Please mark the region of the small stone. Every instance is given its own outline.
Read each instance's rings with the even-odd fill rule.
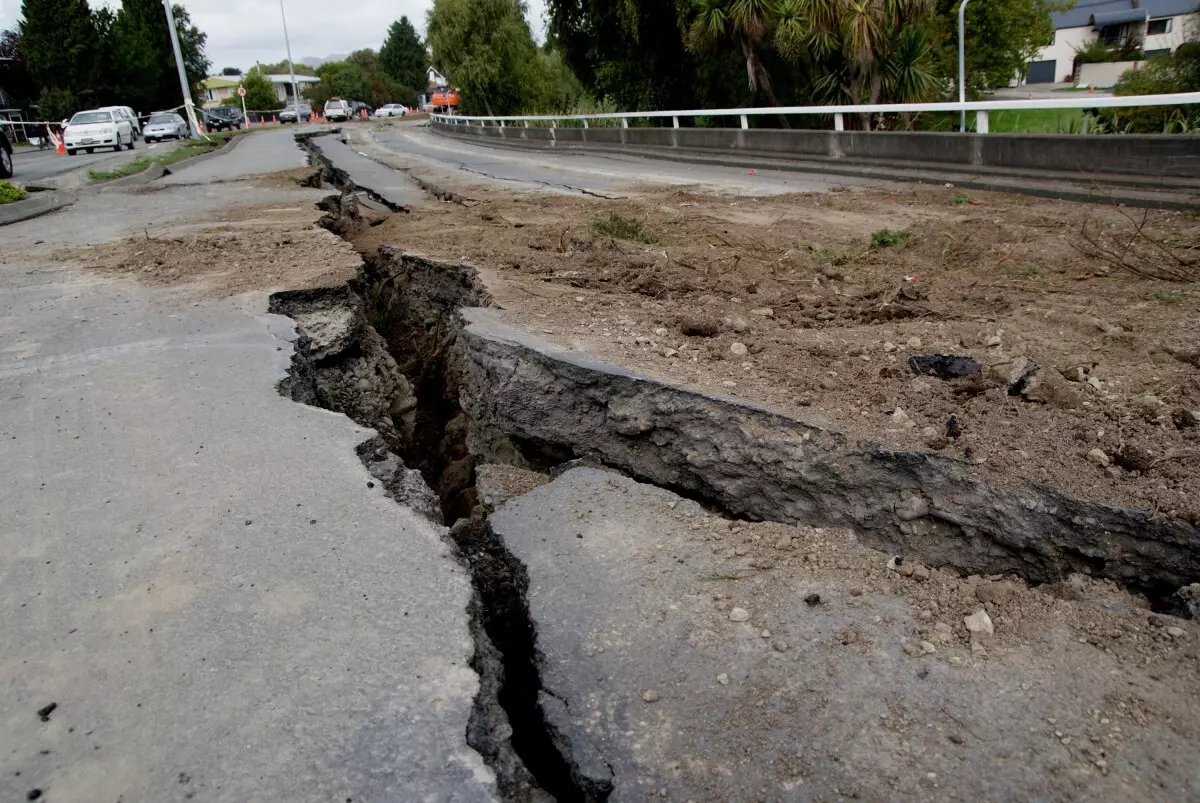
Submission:
[[[658,701],[662,698],[660,694],[657,690],[651,689],[643,692],[641,695],[642,700],[647,703],[653,703]]]
[[[811,607],[818,606],[821,602],[821,598],[819,594],[815,593],[812,593],[805,596],[804,599],[805,604]]]
[[[659,337],[666,337],[670,332],[665,328],[660,327],[653,330],[654,334]]]
[[[662,353],[662,357],[669,358],[675,357],[679,353],[676,349],[670,348],[665,348]]]
[[[987,657],[987,649],[980,643],[976,642],[972,642],[970,647],[972,654],[978,657]]]
[[[730,352],[735,356],[744,356],[748,354],[748,348],[744,343],[738,342],[733,342],[730,347]]]
[[[823,310],[815,316],[818,321],[829,321],[833,320],[837,317],[834,313],[827,310]]]
[[[901,575],[907,577],[911,577],[914,573],[914,566],[910,563],[906,562],[896,567],[896,572]]]
[[[1184,408],[1178,408],[1172,412],[1172,422],[1177,429],[1191,429],[1197,427],[1199,421],[1196,413],[1191,410]]]
[[[913,566],[912,575],[913,579],[922,582],[929,580],[931,575],[930,570],[926,567],[920,564]]]
[[[652,339],[647,336],[636,336],[634,339],[635,344],[640,345],[649,345]]]
[[[722,673],[717,675],[717,682],[722,685],[729,685],[729,678],[726,673]]]
[[[786,550],[792,548],[792,540],[791,536],[783,535],[775,542],[775,548],[781,550]]]
[[[987,338],[986,343],[987,347],[999,347],[1002,343],[1002,338],[998,335],[994,335]]]
[[[742,333],[748,331],[749,327],[749,323],[745,319],[738,317],[734,317],[731,322],[730,327],[734,333]]]
[[[897,406],[892,415],[892,421],[896,424],[907,427],[914,426],[914,424],[906,412],[901,408]]]
[[[751,309],[750,314],[762,317],[773,318],[774,316],[773,308],[764,307],[762,308]]]
[[[908,339],[906,343],[907,347],[911,349],[920,349],[923,344],[922,340],[918,337],[915,336]]]
[[[888,342],[883,343],[883,351],[886,353],[891,353],[895,351],[897,347],[894,343]]]
[[[933,616],[932,611],[928,610],[923,610],[918,613],[918,619],[922,621],[928,621],[932,620]]]
[[[928,654],[932,654],[936,653],[936,648],[931,642],[927,641],[920,641],[920,647],[923,653]]]
[[[979,634],[992,635],[994,632],[994,627],[991,619],[985,610],[979,609],[978,611],[964,618],[964,623],[968,631]]]
[[[1132,399],[1131,403],[1135,411],[1146,420],[1154,421],[1157,418],[1165,405],[1158,397],[1151,394],[1142,394]]]
[[[859,637],[856,631],[847,629],[841,635],[841,640],[842,644],[847,645],[855,643],[858,641]]]
[[[1173,638],[1181,638],[1185,635],[1185,631],[1181,628],[1177,626],[1171,626],[1166,629],[1167,634]]]
[[[903,649],[906,654],[913,657],[919,656],[923,654],[923,650],[921,646],[915,642],[909,641],[904,644]]]
[[[960,667],[965,664],[965,660],[960,656],[951,656],[948,660],[949,664],[956,667]]]
[[[738,607],[734,607],[729,614],[729,620],[736,622],[745,622],[749,620],[750,616],[749,612],[746,609]]]
[[[788,650],[788,645],[786,641],[780,640],[775,640],[772,645],[773,649],[778,652],[784,652]]]
[[[763,629],[760,634],[761,638],[767,639],[771,638],[772,634],[769,629]]]
[[[1086,458],[1090,462],[1101,467],[1107,467],[1110,463],[1110,458],[1104,451],[1098,448],[1094,448],[1087,453]]]

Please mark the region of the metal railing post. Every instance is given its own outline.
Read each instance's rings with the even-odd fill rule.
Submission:
[[[960,103],[966,103],[965,86],[965,10],[969,0],[962,0],[958,13],[958,94]],[[966,127],[966,110],[962,109],[960,113],[960,133],[965,133]]]
[[[587,119],[582,119],[583,128],[587,129],[589,127]]]
[[[622,128],[628,128],[628,118],[624,117],[621,118],[621,124]]]
[[[989,113],[985,110],[977,110],[976,125],[976,131],[980,134],[985,134],[989,133]]]
[[[741,129],[748,129],[748,116],[744,114],[740,115]]]
[[[677,129],[680,127],[679,118],[678,116],[672,116],[673,128]]]
[[[835,131],[844,131],[844,118],[843,113],[835,113],[834,118]]]

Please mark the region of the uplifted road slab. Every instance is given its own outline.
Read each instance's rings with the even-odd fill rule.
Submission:
[[[728,521],[661,489],[603,471],[579,468],[501,507],[491,518],[492,529],[528,571],[527,601],[541,659],[542,709],[585,785],[613,784],[612,800],[832,800],[1186,799],[1200,794],[1200,777],[1189,757],[1199,748],[1195,628],[1148,614],[1112,587],[1078,576],[1054,587],[1035,590],[1013,581],[966,578],[903,563],[891,571],[886,555],[859,547],[850,532]]]

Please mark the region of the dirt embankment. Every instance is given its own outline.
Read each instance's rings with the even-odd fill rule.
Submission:
[[[547,337],[676,382],[758,401],[805,417],[823,416],[851,435],[901,449],[934,450],[969,461],[989,483],[1046,485],[1078,497],[1200,522],[1200,427],[1200,336],[1195,327],[1200,301],[1194,280],[1200,270],[1200,219],[1192,212],[1129,209],[918,186],[904,191],[865,190],[765,198],[701,195],[684,190],[646,190],[619,202],[563,196],[515,195],[472,187],[470,204],[430,204],[365,230],[354,241],[361,251],[388,244],[441,259],[468,260],[480,269],[509,318]],[[908,358],[933,354],[962,355],[980,362],[980,372],[953,380],[915,374]]]

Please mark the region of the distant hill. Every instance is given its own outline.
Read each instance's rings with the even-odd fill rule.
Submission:
[[[330,62],[343,61],[349,54],[332,54],[325,57],[307,57],[299,60],[298,63],[304,64],[315,69],[325,63]]]

